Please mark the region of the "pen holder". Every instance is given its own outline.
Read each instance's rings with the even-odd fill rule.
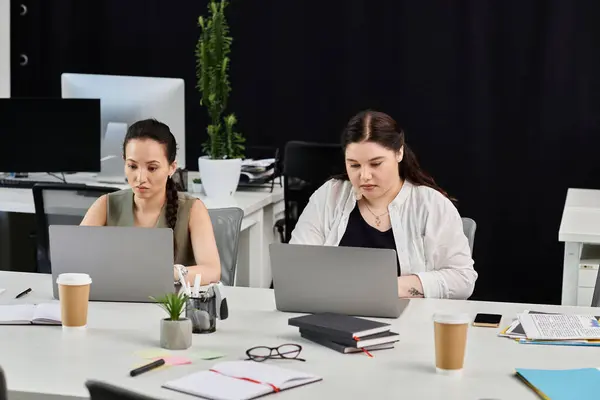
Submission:
[[[216,299],[214,293],[210,295],[206,292],[200,292],[198,297],[190,297],[186,303],[186,317],[192,321],[192,333],[213,333],[216,329],[216,322],[217,318],[216,307]]]

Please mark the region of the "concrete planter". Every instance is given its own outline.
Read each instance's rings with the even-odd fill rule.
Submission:
[[[161,320],[160,337],[160,344],[162,348],[173,350],[183,350],[189,348],[192,343],[192,321],[187,318],[175,321],[167,319]]]

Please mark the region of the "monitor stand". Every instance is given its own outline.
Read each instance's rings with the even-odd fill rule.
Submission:
[[[103,183],[107,183],[122,184],[126,183],[126,179],[124,169],[124,161],[122,155],[122,145],[125,138],[128,126],[126,123],[108,122],[106,132],[102,145],[101,171],[96,177],[98,182]]]

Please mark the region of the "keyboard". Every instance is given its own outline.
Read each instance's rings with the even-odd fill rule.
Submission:
[[[0,178],[0,188],[12,188],[29,189],[33,188],[34,185],[38,183],[50,183],[47,181],[42,181],[24,180],[8,178]]]

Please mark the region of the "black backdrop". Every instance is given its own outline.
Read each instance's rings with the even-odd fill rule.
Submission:
[[[407,132],[407,139],[423,163],[445,189],[458,198],[460,214],[474,218],[478,224],[474,255],[479,276],[474,299],[551,303],[560,303],[563,248],[557,237],[567,187],[600,188],[600,176],[596,153],[600,146],[600,1],[585,1],[494,1],[332,0],[320,2],[301,0],[233,0],[229,8],[229,21],[234,39],[231,74],[232,84],[231,110],[239,116],[239,127],[251,145],[282,145],[292,138],[334,143],[348,118],[361,109],[372,108],[390,113]],[[26,0],[12,3],[12,96],[60,96],[60,72],[75,72],[180,77],[186,80],[187,160],[198,158],[207,119],[195,91],[194,46],[198,36],[197,17],[206,10],[206,1],[116,0]],[[20,52],[29,55],[27,66],[18,66]],[[29,13],[19,17],[19,3],[27,4]]]

